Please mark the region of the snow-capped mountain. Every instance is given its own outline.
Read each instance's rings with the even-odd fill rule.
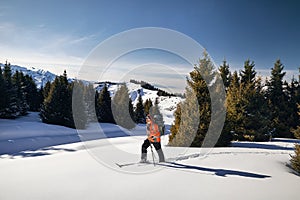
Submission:
[[[16,65],[11,65],[11,69],[13,74],[17,71],[21,72],[25,75],[28,75],[32,77],[36,84],[38,88],[41,88],[42,85],[44,87],[47,82],[49,81],[51,82],[55,80],[56,75],[48,71],[42,70],[43,69],[38,69],[33,67],[27,68],[28,67],[23,67]],[[0,66],[2,67],[5,65],[1,63],[0,62]]]

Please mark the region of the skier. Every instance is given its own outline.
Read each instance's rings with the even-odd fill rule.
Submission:
[[[161,148],[161,137],[160,139],[161,134],[159,130],[158,124],[154,121],[157,117],[155,114],[152,120],[152,117],[149,115],[148,114],[146,118],[147,136],[148,136],[146,140],[144,140],[144,142],[142,146],[142,149],[141,162],[147,162],[147,149],[152,143],[155,148],[158,154],[159,158],[159,162],[165,162],[165,160],[163,152]]]

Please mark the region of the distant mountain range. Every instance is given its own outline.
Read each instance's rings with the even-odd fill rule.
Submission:
[[[51,82],[55,80],[56,75],[48,71],[42,70],[43,69],[39,69],[32,67],[28,68],[19,66],[17,65],[11,65],[12,74],[13,73],[17,72],[15,71],[23,72],[24,75],[28,75],[32,77],[36,84],[38,88],[41,88],[41,86],[45,86],[45,84],[49,81]],[[2,67],[5,65],[1,63],[0,62],[0,66]]]

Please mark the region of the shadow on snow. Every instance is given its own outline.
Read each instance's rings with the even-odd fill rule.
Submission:
[[[227,177],[227,175],[232,175],[250,178],[260,178],[258,179],[267,178],[271,178],[271,176],[267,175],[253,173],[241,171],[234,170],[220,169],[209,168],[197,166],[182,164],[181,164],[174,162],[168,162],[166,163],[158,163],[158,165],[179,169],[198,170],[198,171],[207,172],[211,172],[218,176],[225,177]]]

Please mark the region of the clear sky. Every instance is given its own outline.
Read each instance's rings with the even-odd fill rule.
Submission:
[[[134,28],[143,27],[162,27],[172,29],[184,33],[205,47],[218,66],[225,57],[233,69],[241,69],[245,60],[249,59],[255,61],[257,69],[264,73],[264,69],[269,71],[276,59],[280,58],[290,74],[296,73],[297,69],[300,65],[300,0],[294,0],[190,0],[154,0],[150,1],[138,0],[109,0],[105,1],[73,0],[0,0],[0,60],[3,64],[7,58],[12,64],[28,65],[48,69],[60,74],[66,66],[71,73],[77,70],[92,49],[101,42],[114,34]]]

